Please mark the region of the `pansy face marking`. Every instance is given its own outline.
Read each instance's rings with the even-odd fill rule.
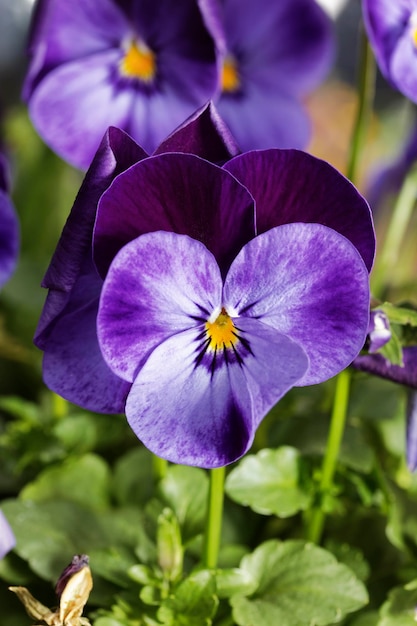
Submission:
[[[236,59],[231,55],[227,55],[223,62],[221,78],[221,86],[223,94],[231,93],[235,93],[240,90],[241,85],[241,81],[237,64]]]
[[[242,366],[244,354],[253,354],[250,345],[249,341],[242,336],[242,331],[236,324],[236,320],[233,320],[223,305],[220,310],[215,310],[204,325],[204,330],[198,335],[195,362],[195,366],[205,365],[213,377],[217,367],[224,362],[228,363],[235,362]]]
[[[132,40],[127,44],[125,54],[120,64],[119,69],[122,76],[134,79],[146,84],[152,83],[155,78],[157,65],[156,61],[156,57],[153,51],[144,43],[140,41]]]

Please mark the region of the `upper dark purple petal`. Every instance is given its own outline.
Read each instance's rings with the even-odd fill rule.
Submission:
[[[254,207],[252,195],[228,172],[193,155],[172,153],[160,155],[144,160],[117,177],[100,201],[94,235],[94,258],[100,274],[104,277],[111,262],[118,250],[125,244],[143,233],[162,230],[188,235],[203,242],[214,255],[224,272],[241,247],[254,236]]]
[[[398,383],[417,389],[417,346],[412,346],[403,348],[403,357],[404,367],[390,363],[382,354],[362,355],[357,357],[352,364],[357,369],[392,381]]]
[[[39,348],[43,346],[43,336],[50,324],[62,311],[68,302],[70,293],[79,277],[83,266],[92,254],[92,235],[99,198],[115,177],[134,163],[148,155],[124,132],[115,128],[110,128],[106,133],[82,184],[42,284],[46,288],[50,289],[35,336],[35,341]]]
[[[306,153],[294,150],[276,150],[255,151],[242,154],[225,164],[224,168],[231,172],[242,184],[246,186],[255,199],[256,205],[256,227],[259,234],[279,225],[295,222],[320,223],[335,230],[350,240],[357,247],[369,271],[372,267],[375,250],[375,238],[371,212],[368,204],[348,179],[343,176],[329,164]]]
[[[213,163],[222,163],[237,155],[240,151],[233,136],[228,129],[219,115],[214,105],[210,102],[196,112],[162,142],[155,152],[154,155],[170,152],[180,152],[193,154]]]

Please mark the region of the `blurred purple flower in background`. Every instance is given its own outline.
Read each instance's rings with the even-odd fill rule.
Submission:
[[[288,148],[304,148],[310,139],[310,120],[300,100],[323,80],[331,67],[334,55],[334,44],[331,21],[315,0],[250,0],[221,0],[219,18],[213,29],[221,46],[223,62],[219,97],[215,102],[220,114],[231,130],[243,150],[273,147]],[[207,5],[202,3],[203,12]]]
[[[15,547],[16,541],[12,531],[2,511],[0,511],[0,560],[9,552]]]
[[[108,131],[85,178],[44,281],[49,292],[35,341],[44,352],[44,380],[51,389],[83,407],[102,412],[122,412],[125,407],[133,430],[153,451],[174,461],[210,467],[231,462],[246,451],[264,414],[293,384],[308,385],[326,380],[348,365],[362,347],[368,327],[369,307],[368,272],[372,266],[375,243],[370,208],[351,183],[326,163],[299,151],[271,150],[250,152],[235,156],[235,146],[211,106],[206,108],[166,140],[151,158],[118,128]],[[186,402],[181,387],[192,387],[195,380],[197,393]],[[240,387],[245,400],[236,399],[235,384]],[[176,436],[164,437],[177,424]],[[179,413],[168,413],[166,401]],[[110,312],[112,300],[119,313]],[[229,384],[228,367],[235,382]],[[266,376],[270,392],[262,386]],[[164,393],[155,393],[164,382]],[[195,151],[181,154],[181,147]],[[236,341],[233,328],[240,329]],[[98,313],[100,298],[105,299]],[[213,383],[217,390],[214,403]]]
[[[417,5],[415,0],[362,0],[363,13],[366,30],[378,64],[382,73],[391,84],[408,98],[417,103],[417,68],[416,64],[417,46]]]
[[[330,21],[314,0],[246,0],[242,2],[235,0],[181,0],[102,0],[99,4],[92,0],[38,0],[32,23],[29,51],[30,64],[23,95],[28,104],[31,118],[39,134],[59,155],[77,167],[87,168],[108,125],[116,126],[126,131],[148,151],[152,152],[166,135],[209,100],[217,101],[221,113],[243,150],[272,147],[305,147],[309,139],[310,124],[300,100],[325,77],[333,59],[333,40]]]
[[[35,8],[29,47],[31,60],[23,94],[29,106],[30,115],[39,134],[58,154],[82,170],[88,167],[108,126],[118,126],[139,140],[147,151],[152,152],[163,138],[197,109],[209,100],[216,88],[218,73],[214,41],[205,27],[196,0],[99,0],[39,0]]]
[[[19,242],[19,229],[17,215],[8,194],[9,186],[8,182],[7,165],[4,155],[0,154],[0,288],[9,279],[15,268],[18,256]]]

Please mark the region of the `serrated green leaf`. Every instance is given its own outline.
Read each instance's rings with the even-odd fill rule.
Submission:
[[[161,498],[175,513],[180,524],[182,536],[185,544],[190,539],[203,530],[207,505],[208,489],[208,478],[206,473],[202,470],[198,468],[177,465],[169,467],[166,475],[160,483],[159,488]]]
[[[408,586],[395,588],[389,594],[388,599],[381,608],[380,613],[380,619],[377,626],[415,626],[416,622],[417,590],[414,585],[406,585]]]
[[[312,495],[311,484],[303,474],[301,457],[295,448],[285,446],[276,450],[266,449],[261,450],[257,455],[247,455],[229,475],[226,482],[226,493],[235,501],[251,508],[256,512],[266,515],[273,514],[282,517],[287,517],[307,508],[311,501]]]
[[[34,481],[30,483],[22,490],[21,495],[23,499],[36,501],[59,499],[73,500],[90,508],[101,510],[109,507],[110,497],[110,470],[105,461],[97,455],[88,454],[80,458],[71,459],[58,466],[48,468],[41,472]]]
[[[166,626],[209,626],[212,622],[212,618],[217,610],[218,602],[214,573],[206,570],[202,570],[191,574],[191,575],[181,582],[170,597],[163,601],[157,615],[158,619]]]
[[[250,572],[258,580],[258,588],[249,598],[239,594],[231,599],[234,619],[239,626],[275,626],[280,623],[289,626],[322,626],[339,621],[348,613],[359,609],[367,603],[368,599],[366,589],[349,568],[337,562],[334,556],[325,550],[314,545],[300,541],[292,541],[282,542],[271,540],[258,547],[253,553],[242,560],[241,568]]]

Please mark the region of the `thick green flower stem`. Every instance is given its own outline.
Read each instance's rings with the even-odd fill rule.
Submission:
[[[375,89],[376,66],[372,50],[367,39],[363,25],[361,28],[361,44],[359,65],[360,69],[358,80],[359,102],[353,131],[347,168],[347,176],[355,185],[357,181],[357,174],[360,164],[359,157],[366,139],[366,135],[369,121],[373,105]]]
[[[374,296],[379,298],[383,297],[385,289],[389,286],[392,276],[392,272],[398,262],[401,248],[416,202],[417,194],[417,165],[414,165],[406,177],[400,192],[391,217],[387,230],[382,250],[376,261],[376,266],[373,273],[372,288],[372,292]]]
[[[203,565],[208,568],[213,569],[217,567],[221,535],[223,510],[224,494],[225,467],[222,467],[210,470],[210,479],[207,516],[206,521],[205,537],[203,551]]]
[[[166,476],[168,466],[168,462],[160,457],[152,454],[152,460],[154,480],[157,484],[161,480]]]
[[[331,492],[335,472],[346,421],[348,405],[351,376],[350,370],[346,369],[339,374],[336,380],[336,385],[333,409],[331,417],[331,422],[325,454],[323,461],[321,477],[319,489],[320,497],[320,506],[312,511],[307,530],[307,538],[316,543],[320,543],[323,532],[326,513],[324,503],[327,494]]]

